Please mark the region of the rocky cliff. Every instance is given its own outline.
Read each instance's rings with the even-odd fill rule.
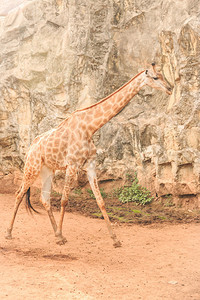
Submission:
[[[124,178],[125,174],[136,172],[141,183],[151,189],[153,193],[160,196],[171,195],[181,204],[189,201],[194,207],[200,205],[200,125],[200,4],[198,0],[175,1],[116,0],[31,0],[21,0],[16,7],[9,6],[9,0],[0,5],[0,149],[1,179],[16,169],[22,169],[26,151],[35,136],[55,126],[74,110],[94,103],[118,88],[149,63],[155,61],[160,67],[166,79],[174,88],[170,97],[149,88],[144,88],[129,104],[124,110],[98,131],[94,138],[98,151],[98,172],[100,180],[107,180]]]

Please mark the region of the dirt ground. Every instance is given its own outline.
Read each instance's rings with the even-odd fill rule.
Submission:
[[[114,229],[122,243],[122,248],[113,248],[112,244],[103,220],[86,217],[76,213],[67,212],[64,222],[64,234],[67,238],[68,242],[63,246],[56,245],[48,217],[44,211],[40,209],[41,214],[32,217],[27,213],[23,204],[20,208],[13,231],[14,239],[9,241],[4,238],[6,228],[13,209],[14,195],[0,194],[1,225],[0,264],[0,299],[139,299],[151,300],[162,299],[191,299],[200,300],[200,229],[198,223],[172,225],[167,223],[146,225],[128,224],[113,223]],[[57,220],[59,212],[54,212]]]
[[[131,224],[143,224],[143,225],[159,223],[171,223],[175,224],[182,223],[200,223],[200,209],[192,207],[190,201],[180,203],[175,205],[171,196],[154,198],[151,202],[145,205],[140,205],[135,202],[122,203],[116,195],[116,193],[110,192],[111,193],[106,192],[105,185],[100,189],[105,202],[106,210],[112,222]],[[68,205],[66,209],[68,212],[77,213],[88,217],[103,219],[102,214],[90,189],[87,188],[77,189],[71,192]],[[52,191],[51,198],[51,203],[54,210],[60,210],[61,194],[54,191]],[[32,188],[32,193],[31,198],[34,205],[38,205],[38,199],[40,196],[40,190],[36,188]]]

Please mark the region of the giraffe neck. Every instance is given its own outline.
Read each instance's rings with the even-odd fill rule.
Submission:
[[[126,106],[129,102],[139,91],[144,85],[143,76],[144,71],[134,77],[128,82],[120,88],[115,92],[109,96],[88,108],[81,110],[86,114],[85,119],[87,123],[88,131],[89,135],[91,136],[100,128],[116,115]]]

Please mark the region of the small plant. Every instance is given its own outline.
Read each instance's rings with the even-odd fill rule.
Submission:
[[[74,193],[78,195],[81,195],[82,193],[82,192],[81,188],[76,188],[75,190],[74,188]]]
[[[173,203],[172,195],[170,194],[168,194],[163,197],[165,199],[164,206],[167,207],[172,207],[176,205]]]
[[[54,190],[52,190],[51,193],[51,197],[60,197],[63,195],[61,193]]]
[[[158,214],[157,218],[161,220],[166,220],[166,217],[164,216],[159,216]]]
[[[110,193],[110,197],[113,198],[118,198],[120,194],[121,193],[123,188],[121,187],[119,188],[114,188],[112,192]]]
[[[145,205],[153,200],[153,197],[151,197],[151,193],[145,188],[138,184],[138,180],[136,176],[135,177],[131,185],[132,186],[124,187],[119,195],[119,200],[123,203],[134,202],[137,204]]]
[[[102,198],[106,198],[107,197],[107,193],[105,192],[103,188],[100,188],[100,191]],[[87,189],[88,194],[89,194],[92,199],[95,199],[95,197],[92,190],[91,189]]]
[[[130,183],[132,183],[134,179],[132,174],[128,173],[126,175],[126,180]],[[136,172],[135,175],[136,177]]]
[[[140,210],[132,209],[131,211],[136,214],[142,214],[142,211]]]

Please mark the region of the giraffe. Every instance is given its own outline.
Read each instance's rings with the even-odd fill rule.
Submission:
[[[106,211],[104,202],[99,189],[95,169],[95,163],[96,149],[92,139],[93,134],[106,123],[123,109],[128,103],[139,91],[143,86],[147,85],[151,87],[165,92],[170,95],[172,90],[164,80],[161,74],[156,71],[155,66],[154,62],[149,68],[139,73],[117,90],[105,98],[94,104],[85,108],[76,110],[57,127],[35,138],[27,154],[22,182],[20,188],[16,193],[16,197],[13,215],[9,226],[7,230],[6,238],[11,240],[14,221],[20,204],[26,193],[26,201],[29,209],[33,209],[30,202],[30,187],[40,173],[42,184],[41,195],[40,199],[44,207],[47,212],[55,234],[57,244],[65,244],[67,240],[62,233],[62,227],[65,210],[68,200],[68,196],[74,182],[77,178],[78,171],[83,168],[87,170],[87,176],[98,205],[103,215],[110,235],[113,241],[114,247],[120,247],[121,243],[113,231],[112,226]],[[53,175],[56,170],[65,170],[65,181],[61,201],[60,218],[57,226],[50,204],[50,195]]]

